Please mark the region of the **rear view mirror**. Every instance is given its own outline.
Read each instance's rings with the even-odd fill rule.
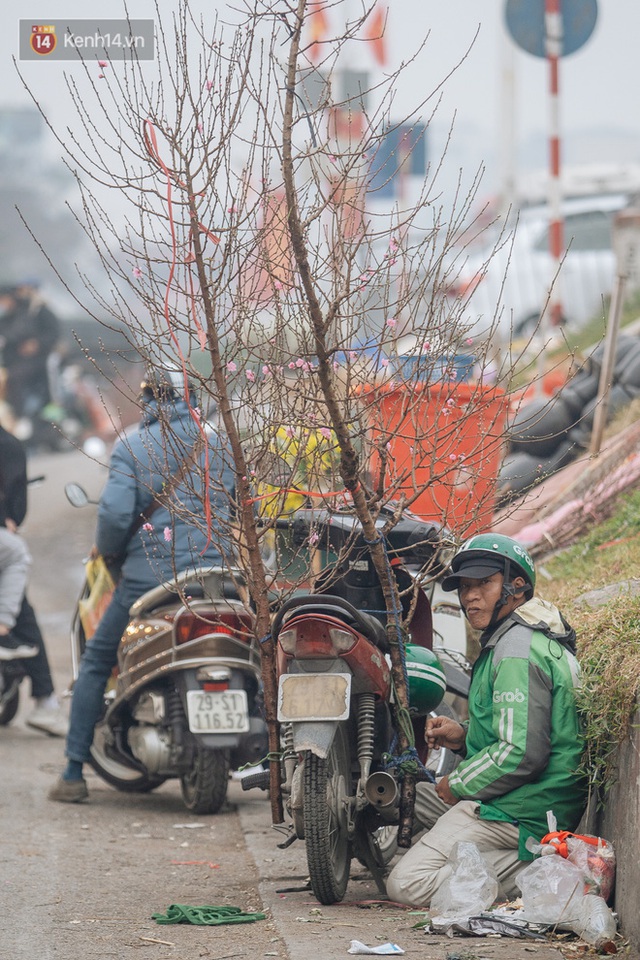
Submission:
[[[65,494],[69,502],[75,507],[83,507],[90,503],[89,497],[84,489],[81,485],[74,482],[65,484]]]

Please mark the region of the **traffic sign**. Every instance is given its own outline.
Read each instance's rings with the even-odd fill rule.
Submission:
[[[506,0],[505,15],[507,28],[516,44],[529,53],[542,58],[547,57],[545,19],[545,0]],[[583,46],[591,36],[597,20],[597,0],[559,0],[560,12],[562,23],[562,34],[561,57],[575,52]]]

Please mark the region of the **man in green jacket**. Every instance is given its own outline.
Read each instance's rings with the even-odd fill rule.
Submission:
[[[414,830],[428,830],[403,856],[387,878],[387,893],[392,900],[418,907],[427,906],[438,887],[452,873],[449,857],[456,841],[472,841],[497,872],[502,895],[511,898],[520,894],[513,880],[526,861],[534,858],[525,845],[530,836],[538,841],[548,832],[547,811],[553,812],[560,830],[575,830],[586,803],[586,784],[578,770],[584,748],[575,696],[580,671],[575,656],[575,633],[555,607],[535,597],[535,568],[529,553],[512,538],[486,533],[468,539],[452,560],[451,574],[443,581],[443,590],[457,590],[465,616],[473,628],[480,631],[481,651],[473,669],[469,698],[469,720],[463,724],[442,716],[427,719],[426,738],[430,748],[443,746],[460,753],[463,758],[453,773],[434,784],[417,784]]]

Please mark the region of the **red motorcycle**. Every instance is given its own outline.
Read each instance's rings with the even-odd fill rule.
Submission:
[[[290,523],[293,542],[299,547],[311,538],[319,545],[325,559],[333,559],[315,580],[312,592],[294,596],[283,604],[273,620],[272,635],[277,645],[278,717],[282,732],[283,794],[290,819],[288,843],[304,838],[312,892],[323,905],[338,902],[345,896],[352,856],[366,865],[384,891],[382,868],[374,833],[382,824],[397,821],[398,771],[390,761],[394,738],[391,670],[382,590],[355,516],[343,513],[299,511]],[[406,647],[406,669],[418,757],[427,758],[423,736],[424,716],[439,705],[447,689],[463,697],[468,690],[468,676],[449,677],[433,652],[431,614],[427,596],[409,567],[411,561],[423,568],[427,554],[435,569],[442,540],[442,530],[417,518],[405,517],[386,538],[391,570],[399,586],[411,641]],[[264,784],[259,774],[243,781],[243,789]]]

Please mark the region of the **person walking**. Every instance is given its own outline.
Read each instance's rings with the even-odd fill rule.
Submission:
[[[576,696],[580,673],[575,656],[575,633],[554,606],[534,596],[536,577],[533,561],[524,547],[507,536],[481,533],[465,542],[452,560],[451,573],[441,583],[445,591],[457,590],[464,614],[472,627],[480,632],[481,651],[473,669],[469,697],[469,721],[463,724],[444,716],[429,717],[425,733],[428,747],[445,747],[463,756],[455,770],[435,783],[417,783],[414,831],[427,830],[393,867],[385,885],[391,900],[417,907],[428,906],[435,892],[451,873],[450,854],[457,841],[472,841],[495,869],[505,898],[519,896],[514,877],[534,855],[526,848],[529,837],[538,841],[548,832],[547,811],[552,811],[561,830],[574,831],[586,806],[586,781],[579,769],[584,748]]]
[[[0,568],[4,572],[0,576],[0,660],[19,659],[23,661],[24,670],[31,683],[31,695],[34,701],[33,710],[26,720],[27,725],[53,736],[65,736],[67,729],[67,720],[56,694],[44,640],[34,611],[27,598],[25,591],[30,560],[28,550],[16,532],[25,518],[27,510],[27,462],[23,444],[8,431],[0,425]],[[6,562],[8,546],[15,560],[11,569],[2,564]],[[6,578],[7,571],[10,575],[8,584]]]
[[[129,619],[129,608],[140,595],[189,568],[232,563],[230,501],[235,479],[220,434],[206,431],[208,449],[200,454],[201,434],[192,414],[197,400],[192,390],[186,400],[183,375],[179,371],[149,370],[141,386],[142,422],[137,430],[116,442],[111,455],[107,483],[99,501],[95,550],[109,562],[121,562],[121,572],[112,598],[81,658],[78,676],[73,688],[69,731],[66,742],[67,766],[48,794],[51,800],[75,804],[88,798],[88,792],[82,766],[88,761],[95,727],[102,713],[105,687],[117,659],[118,646]],[[209,499],[211,527],[205,522],[205,501]],[[158,506],[149,518],[149,507],[155,500]],[[171,490],[163,499],[163,486]],[[205,488],[204,478],[209,477],[209,488]]]
[[[60,321],[44,301],[33,283],[0,286],[0,341],[2,345],[2,364],[6,372],[6,399],[16,420],[15,432],[23,431],[24,439],[30,438],[29,425],[51,400],[49,369],[49,359],[58,341],[60,334]]]

